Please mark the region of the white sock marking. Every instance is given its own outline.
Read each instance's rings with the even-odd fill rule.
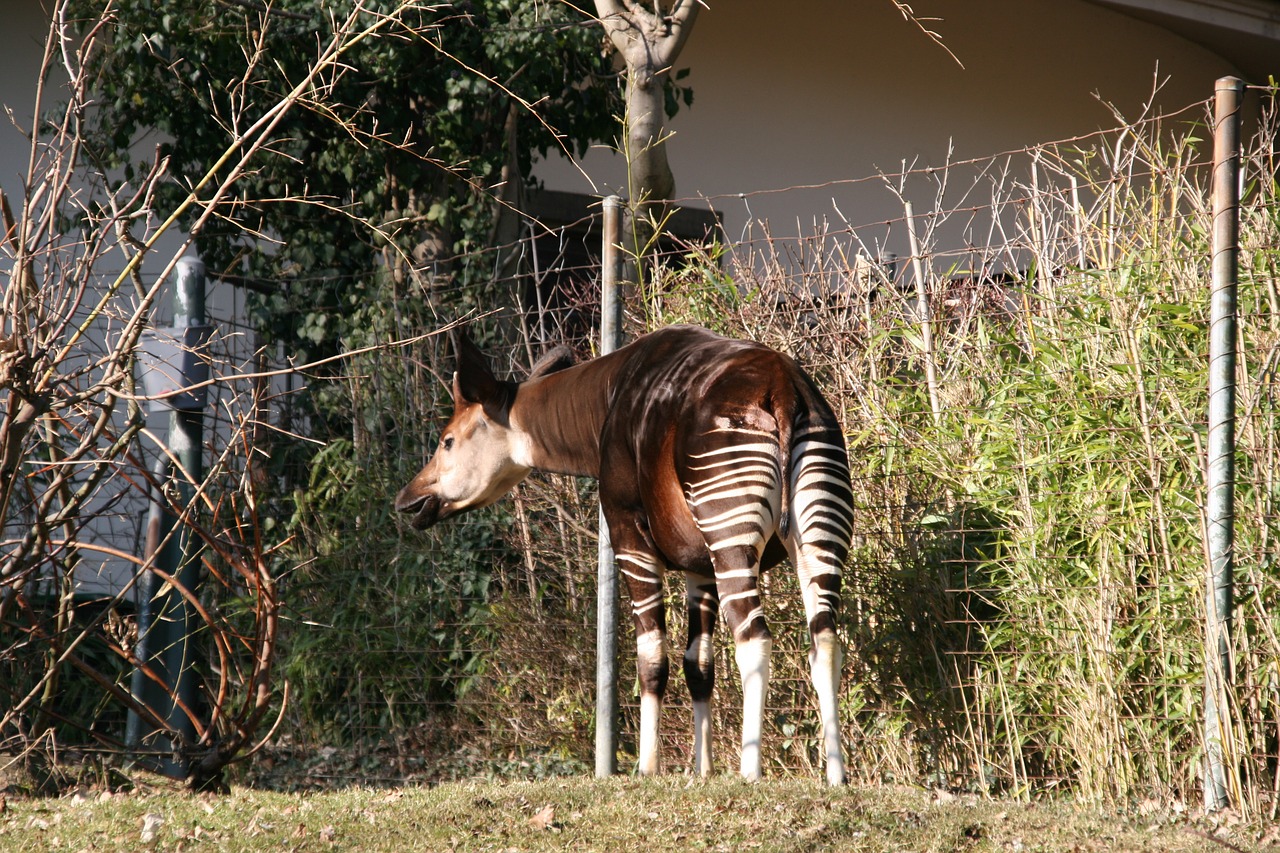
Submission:
[[[762,771],[761,750],[764,710],[770,672],[771,640],[767,638],[737,642],[735,649],[735,659],[738,666],[743,687],[743,717],[741,775],[748,781],[760,780]]]

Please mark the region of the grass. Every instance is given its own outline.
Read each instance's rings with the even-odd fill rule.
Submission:
[[[82,790],[58,799],[9,796],[0,808],[0,851],[217,850],[221,851],[578,850],[638,851],[665,850],[855,850],[859,851],[1040,850],[1153,850],[1182,851],[1263,849],[1280,839],[1259,825],[1192,819],[1153,805],[1122,814],[1076,803],[1043,801],[1028,803],[964,797],[906,787],[848,787],[831,791],[814,781],[789,779],[746,784],[728,775],[697,783],[676,775],[653,780],[564,778],[534,782],[460,782],[433,787],[381,789],[354,788],[306,794],[288,794],[240,788],[225,796],[189,794],[168,781],[152,779],[123,794]]]

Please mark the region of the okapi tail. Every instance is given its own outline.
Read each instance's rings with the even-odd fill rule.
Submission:
[[[780,503],[779,536],[784,540],[790,535],[791,517],[790,511],[791,503],[793,456],[792,438],[794,431],[794,420],[796,416],[797,401],[793,392],[790,400],[782,401],[773,398],[772,414],[778,427],[778,459],[781,478],[780,491]]]

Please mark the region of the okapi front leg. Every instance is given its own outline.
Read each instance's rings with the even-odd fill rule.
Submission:
[[[715,680],[713,633],[719,610],[719,600],[714,579],[686,572],[685,576],[688,623],[688,640],[683,663],[686,680],[692,701],[694,730],[693,754],[694,774],[705,778],[712,773],[711,718],[711,703]]]
[[[658,737],[663,700],[669,676],[668,640],[663,595],[663,565],[650,551],[623,547],[615,551],[620,570],[626,580],[630,595],[637,650],[637,671],[641,689],[640,714],[640,728],[638,742],[638,770],[641,775],[656,775],[660,768]]]

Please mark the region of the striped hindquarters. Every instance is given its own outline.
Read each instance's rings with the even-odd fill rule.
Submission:
[[[687,467],[686,498],[713,559],[716,584],[720,593],[720,605],[732,625],[747,631],[759,619],[759,630],[763,630],[763,618],[756,583],[765,545],[776,529],[782,497],[782,480],[777,437],[774,433],[742,427],[724,427],[716,431],[714,445],[689,456]]]

